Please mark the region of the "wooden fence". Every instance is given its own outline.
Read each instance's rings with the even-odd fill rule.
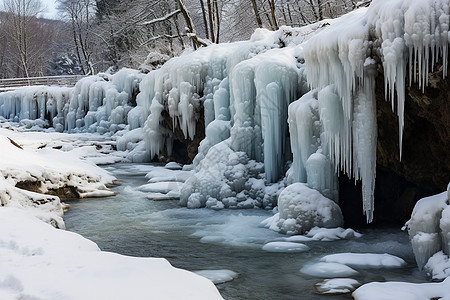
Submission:
[[[83,75],[65,75],[63,76],[54,76],[40,77],[18,78],[14,78],[0,79],[0,91],[12,90],[20,87],[27,86],[37,86],[41,85],[52,86],[74,86],[78,80],[84,77]]]

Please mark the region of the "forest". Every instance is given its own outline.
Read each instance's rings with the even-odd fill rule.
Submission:
[[[195,49],[212,43],[231,42],[248,39],[256,28],[265,28],[276,31],[282,25],[299,27],[328,18],[334,18],[359,7],[367,5],[369,1],[341,0],[324,1],[320,0],[281,1],[267,0],[182,0],[178,1],[114,0],[56,0],[58,15],[53,20],[41,18],[44,7],[40,0],[4,0],[0,12],[0,78],[45,76],[50,75],[94,74],[108,69],[117,70],[123,67],[140,68],[145,71],[160,66],[171,57],[178,56],[187,48]]]

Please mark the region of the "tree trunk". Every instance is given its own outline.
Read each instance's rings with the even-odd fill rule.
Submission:
[[[195,29],[195,27],[191,18],[182,0],[177,0],[177,2],[179,6],[186,23],[188,31],[188,35],[192,40],[194,49],[198,49],[201,43],[199,42]]]
[[[251,0],[257,23],[257,24],[259,28],[263,28],[263,26],[259,11],[256,3],[256,0]]]
[[[216,42],[215,39],[214,26],[215,28],[214,21],[214,14],[213,7],[211,3],[211,0],[207,0],[208,13],[209,25],[211,41],[214,43]]]
[[[206,12],[205,7],[203,1],[204,0],[200,0],[201,9],[202,13],[203,21],[205,28],[205,30],[206,38],[209,39],[209,35],[208,24],[206,17]]]

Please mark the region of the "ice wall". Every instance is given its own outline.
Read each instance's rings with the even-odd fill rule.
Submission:
[[[8,92],[0,93],[0,116],[8,120],[20,122],[24,125],[32,126],[53,127],[56,131],[81,132],[98,132],[102,134],[117,131],[124,128],[127,123],[128,113],[137,103],[133,103],[133,98],[138,91],[138,86],[142,76],[137,70],[123,69],[112,75],[102,73],[81,79],[73,88],[52,86],[24,87]],[[147,117],[148,113],[146,103],[141,101],[142,108],[138,108],[143,114],[137,118],[132,118],[134,126]]]
[[[26,123],[32,126],[35,124],[39,125],[44,123],[48,126],[54,126],[56,130],[61,131],[63,130],[59,122],[59,118],[64,119],[65,111],[65,106],[68,102],[73,89],[65,87],[48,87],[40,86],[38,87],[25,87],[12,91],[0,93],[0,117],[13,121]],[[36,120],[36,119],[42,122],[26,122],[26,120]],[[57,122],[53,124],[55,117]]]

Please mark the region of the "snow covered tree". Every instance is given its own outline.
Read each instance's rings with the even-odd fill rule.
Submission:
[[[58,8],[60,12],[62,12],[65,18],[71,26],[71,31],[73,46],[78,60],[81,64],[83,74],[90,74],[94,73],[93,65],[91,61],[93,50],[93,40],[91,36],[93,20],[92,18],[94,13],[93,2],[90,0],[58,0]]]

